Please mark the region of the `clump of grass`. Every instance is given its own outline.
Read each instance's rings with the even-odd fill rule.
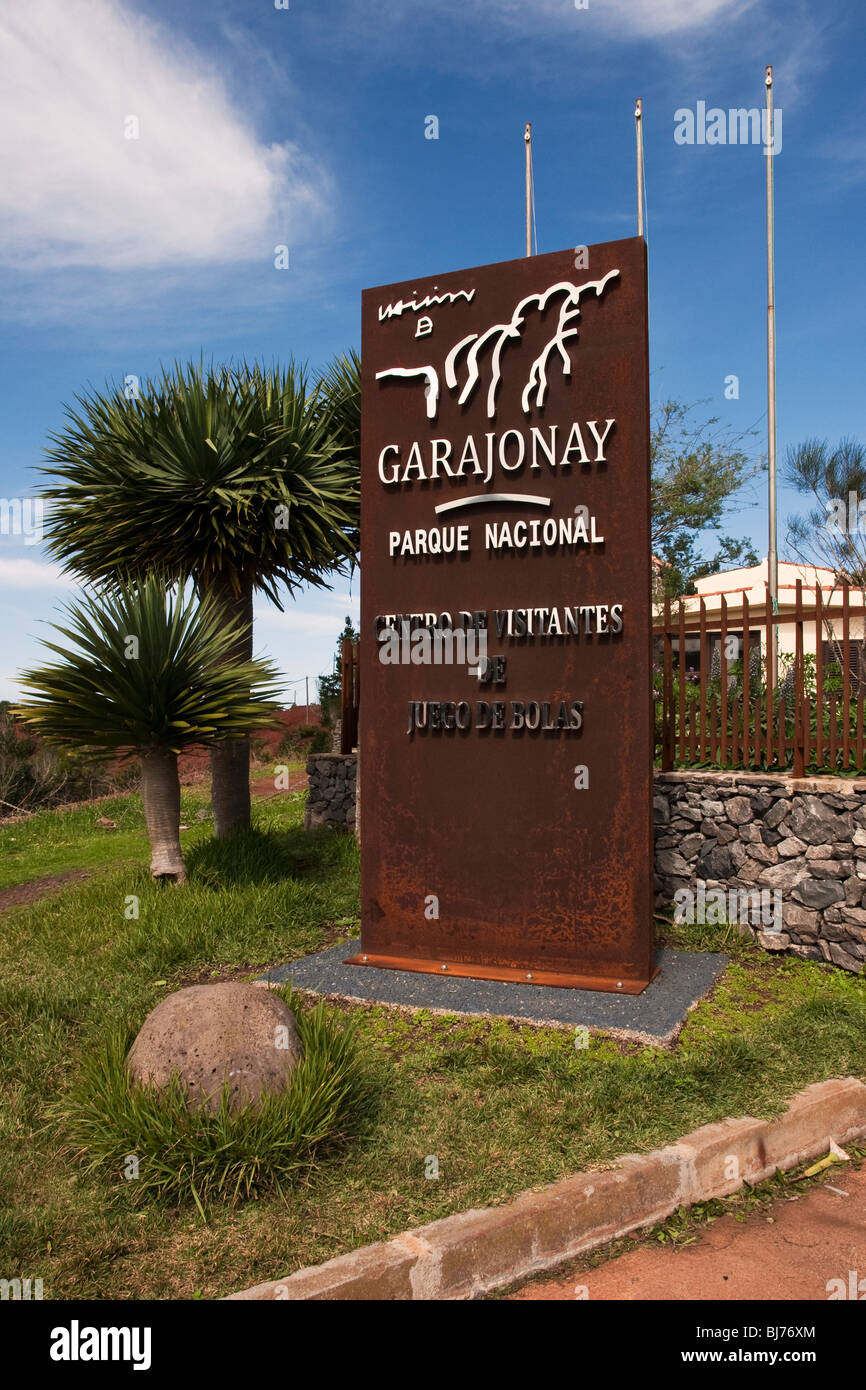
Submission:
[[[150,1199],[175,1206],[193,1200],[204,1219],[206,1205],[214,1200],[232,1206],[265,1193],[280,1193],[345,1143],[356,1130],[372,1095],[363,1074],[353,1025],[326,1013],[322,1004],[302,1012],[290,987],[280,991],[296,1017],[304,1054],[284,1091],[230,1112],[228,1084],[224,1087],[218,1110],[190,1109],[178,1077],[162,1092],[132,1083],[125,1061],[136,1030],[116,1028],[88,1061],[66,1101],[54,1110],[54,1118],[62,1127],[67,1151],[76,1152],[88,1173],[99,1174],[134,1206]]]

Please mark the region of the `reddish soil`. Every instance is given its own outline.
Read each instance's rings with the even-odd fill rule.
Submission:
[[[306,790],[308,785],[308,777],[306,771],[289,773],[289,787],[275,791],[272,780],[265,778],[259,779],[251,783],[251,794],[253,798],[267,798],[278,795],[290,794],[299,790]]]
[[[319,705],[310,704],[308,713],[306,705],[297,705],[287,710],[279,711],[275,716],[279,726],[275,729],[267,729],[253,732],[251,736],[254,742],[266,744],[268,757],[276,758],[278,746],[286,731],[308,723],[319,726],[321,713]],[[194,785],[210,776],[209,749],[200,745],[194,745],[179,756],[179,768],[181,784],[185,786]],[[253,788],[254,795],[261,795]]]
[[[28,905],[47,895],[58,887],[89,877],[88,872],[82,870],[53,875],[5,888],[0,890],[0,911],[19,906]]]
[[[265,744],[267,759],[276,759],[278,746],[286,731],[308,723],[319,728],[321,720],[321,710],[318,704],[296,705],[286,710],[278,711],[275,715],[278,727],[254,731],[251,736],[256,743]],[[181,785],[185,787],[198,785],[210,778],[210,761],[208,748],[201,745],[193,745],[179,756],[178,762]],[[99,797],[61,804],[52,808],[56,810],[76,809],[86,805],[97,805],[118,795],[116,790]],[[4,815],[0,817],[6,825],[27,819],[32,812],[25,812],[20,814]],[[119,757],[113,764],[114,772],[120,771],[128,765]],[[302,781],[292,782],[289,791],[307,787],[305,776]],[[268,794],[254,785],[252,789],[254,797]]]

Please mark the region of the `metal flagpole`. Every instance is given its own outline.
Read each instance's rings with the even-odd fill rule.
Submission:
[[[637,98],[635,108],[636,141],[637,149],[637,214],[638,236],[644,237],[644,168],[642,122],[642,100]]]
[[[766,161],[767,246],[767,276],[768,290],[767,313],[768,432],[769,539],[768,554],[768,588],[773,613],[778,612],[778,569],[776,503],[776,357],[775,324],[774,245],[774,184],[773,179],[774,141],[773,84],[773,67],[767,65],[765,78],[766,92],[766,128],[764,134],[764,154]],[[777,681],[778,670],[777,631],[775,625],[768,625],[768,666],[774,686]]]
[[[527,123],[525,127],[526,185],[526,249],[525,253],[527,257],[532,256],[532,162],[531,147],[532,131],[531,124]]]

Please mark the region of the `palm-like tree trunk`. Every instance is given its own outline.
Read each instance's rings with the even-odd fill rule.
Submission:
[[[177,883],[186,883],[187,876],[179,838],[180,812],[180,790],[177,754],[163,747],[141,751],[141,786],[145,817],[151,848],[151,872],[153,877]]]
[[[250,786],[250,741],[248,736],[218,742],[211,747],[212,802],[216,838],[222,838],[238,828],[249,826],[251,809]],[[253,588],[249,584],[239,596],[230,587],[212,584],[207,591],[218,595],[226,615],[226,620],[240,624],[241,632],[237,642],[231,648],[230,659],[243,663],[253,659]]]

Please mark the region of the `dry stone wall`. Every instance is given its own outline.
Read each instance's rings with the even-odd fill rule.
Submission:
[[[732,907],[740,909],[740,930],[753,936],[767,949],[791,952],[804,958],[828,961],[847,970],[862,974],[866,951],[866,780],[823,778],[795,780],[778,774],[676,772],[655,775],[655,899],[660,906],[676,903],[679,911],[719,901],[721,889]],[[751,917],[744,909],[751,902]]]
[[[328,824],[354,832],[356,825],[356,798],[357,756],[353,754],[330,753],[311,755],[307,762],[309,789],[304,822],[305,830]]]

